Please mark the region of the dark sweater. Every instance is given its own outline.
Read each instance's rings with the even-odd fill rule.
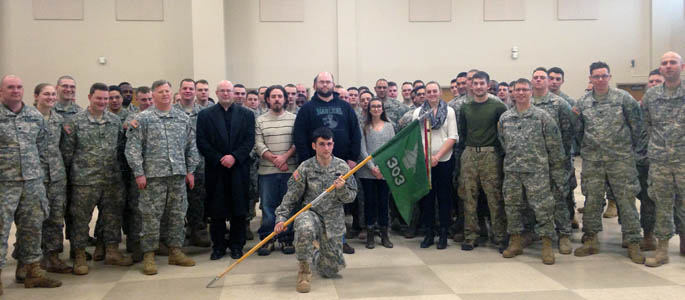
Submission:
[[[302,106],[297,114],[293,131],[293,138],[296,149],[298,164],[315,155],[315,151],[312,148],[311,136],[314,130],[320,127],[327,127],[331,129],[334,135],[333,139],[335,144],[333,151],[333,155],[343,160],[351,160],[355,161],[359,158],[361,142],[361,133],[357,117],[352,107],[346,102],[339,99],[337,93],[333,93],[334,97],[331,101],[327,102],[320,99],[316,93],[311,100]]]

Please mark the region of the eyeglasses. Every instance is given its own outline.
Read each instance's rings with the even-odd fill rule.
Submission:
[[[370,107],[373,109],[378,109],[382,108],[382,105],[371,105]]]

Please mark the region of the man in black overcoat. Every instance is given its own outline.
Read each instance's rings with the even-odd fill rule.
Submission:
[[[231,257],[235,259],[240,258],[243,254],[242,250],[245,244],[248,209],[249,164],[249,153],[254,146],[255,136],[255,121],[253,113],[249,110],[239,105],[234,105],[231,99],[233,84],[229,81],[221,81],[217,87],[216,93],[219,100],[219,104],[203,110],[199,113],[197,123],[197,148],[205,158],[207,196],[205,206],[205,217],[209,219],[213,251],[210,258],[214,260],[219,259],[225,255],[228,247],[231,252]],[[230,232],[228,241],[224,237],[227,231],[226,220],[230,221]]]

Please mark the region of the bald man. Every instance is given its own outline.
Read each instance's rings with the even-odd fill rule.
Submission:
[[[246,107],[235,102],[236,98],[229,97],[232,87],[234,96],[236,87],[228,81],[221,81],[217,87],[218,104],[203,110],[199,113],[197,123],[197,146],[199,151],[205,158],[205,166],[207,198],[205,208],[205,217],[210,218],[210,234],[213,249],[210,259],[215,260],[227,255],[226,248],[230,249],[232,258],[237,259],[243,256],[243,248],[246,242],[246,232],[248,227],[249,203],[250,159],[249,155],[254,146],[255,140],[255,118],[253,112]],[[226,220],[230,220],[230,232],[228,241],[224,237],[227,232]]]
[[[24,283],[25,288],[38,287],[61,287],[61,281],[47,278],[39,263],[42,257],[41,242],[42,224],[48,212],[45,186],[43,184],[44,169],[40,162],[47,153],[46,144],[47,132],[44,118],[36,108],[23,104],[23,82],[19,77],[12,75],[5,75],[0,82],[0,141],[3,141],[0,151],[0,200],[2,204],[0,208],[0,273],[5,266],[11,224],[16,223],[16,251],[19,264],[26,268]],[[2,284],[0,280],[0,296],[2,292]]]
[[[650,163],[649,176],[651,183],[648,190],[656,205],[656,216],[655,235],[658,240],[656,255],[647,259],[645,265],[652,267],[657,267],[669,262],[668,253],[668,241],[674,234],[674,228],[673,209],[675,196],[685,191],[685,130],[685,81],[680,78],[681,73],[685,66],[681,56],[677,53],[670,51],[662,55],[659,70],[665,81],[662,85],[656,86],[648,90],[643,99],[641,104],[649,136],[648,157]],[[681,238],[680,250],[681,254],[685,253],[684,245]]]

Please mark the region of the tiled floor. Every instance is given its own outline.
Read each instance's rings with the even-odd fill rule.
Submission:
[[[209,249],[185,248],[197,262],[196,267],[186,268],[166,265],[166,258],[158,257],[159,274],[155,276],[142,276],[140,263],[129,268],[105,266],[100,262],[91,264],[91,274],[84,276],[50,274],[63,281],[63,286],[56,289],[26,289],[14,282],[15,261],[10,258],[2,276],[5,292],[1,299],[423,299],[427,300],[524,299],[589,299],[685,299],[685,258],[678,253],[678,236],[671,240],[670,263],[657,269],[631,263],[620,245],[620,228],[615,219],[604,219],[604,231],[600,236],[602,250],[600,254],[584,258],[556,254],[556,264],[551,266],[543,265],[540,260],[540,242],[525,250],[524,255],[511,259],[505,259],[493,248],[485,246],[465,253],[451,240],[447,250],[419,249],[420,238],[409,240],[397,235],[390,237],[396,246],[392,249],[378,248],[371,250],[365,249],[361,240],[350,241],[357,251],[355,255],[346,255],[347,268],[343,270],[338,278],[326,279],[314,274],[311,293],[301,295],[295,291],[297,264],[294,256],[286,256],[277,251],[266,257],[253,256],[246,260],[211,288],[205,288],[206,284],[234,260],[226,257],[218,261],[209,261]],[[572,237],[573,247],[580,247],[581,232],[576,231]],[[575,194],[579,206],[583,206],[579,188]],[[252,224],[253,229],[257,229],[256,220]],[[13,237],[8,250],[12,251]],[[247,246],[257,244],[252,240]]]

